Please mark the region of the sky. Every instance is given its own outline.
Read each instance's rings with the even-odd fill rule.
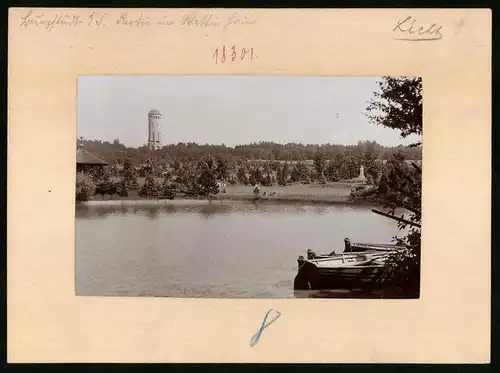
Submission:
[[[398,131],[371,124],[364,114],[367,103],[378,89],[377,78],[363,77],[318,77],[210,75],[191,76],[183,75],[102,75],[98,76],[81,76],[78,80],[78,136],[88,140],[112,141],[117,138],[125,145],[136,147],[147,143],[148,113],[152,108],[162,112],[162,140],[164,145],[182,142],[193,142],[201,144],[224,144],[228,146],[263,141],[282,143],[324,144],[328,143],[348,145],[367,140],[390,146],[413,143],[415,138],[401,139]]]

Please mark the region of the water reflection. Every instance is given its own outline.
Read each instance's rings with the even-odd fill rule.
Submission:
[[[226,215],[231,213],[233,209],[233,206],[229,204],[225,204],[215,202],[202,205],[197,209],[199,214],[201,214],[204,218],[208,219],[212,218],[217,214],[226,214]]]
[[[218,214],[230,214],[234,212],[241,214],[252,214],[256,213],[268,214],[305,213],[312,212],[319,215],[325,215],[333,208],[338,210],[346,209],[352,211],[356,211],[360,208],[348,207],[342,207],[323,205],[313,205],[282,203],[264,201],[240,202],[214,201],[180,201],[173,203],[169,203],[143,204],[139,203],[129,204],[108,204],[96,205],[76,204],[76,218],[105,218],[111,215],[120,215],[137,214],[144,215],[151,218],[155,218],[162,214],[171,214],[181,212],[196,212],[208,219],[212,218]]]

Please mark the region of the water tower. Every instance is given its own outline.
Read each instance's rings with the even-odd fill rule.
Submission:
[[[157,110],[153,109],[148,112],[148,147],[153,150],[161,149],[162,145],[161,132],[162,116],[161,112]]]

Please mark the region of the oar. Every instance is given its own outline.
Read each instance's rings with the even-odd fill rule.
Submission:
[[[386,217],[400,222],[406,223],[406,224],[420,228],[421,228],[421,225],[417,223],[413,222],[410,221],[403,218],[397,217],[393,215],[388,214],[374,209],[370,210],[375,213]]]

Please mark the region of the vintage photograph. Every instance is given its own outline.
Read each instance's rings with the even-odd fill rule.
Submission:
[[[422,79],[418,77],[353,77],[197,75],[94,75],[78,77],[75,202],[76,206],[75,291],[77,296],[106,296],[208,298],[420,298],[422,155]]]

